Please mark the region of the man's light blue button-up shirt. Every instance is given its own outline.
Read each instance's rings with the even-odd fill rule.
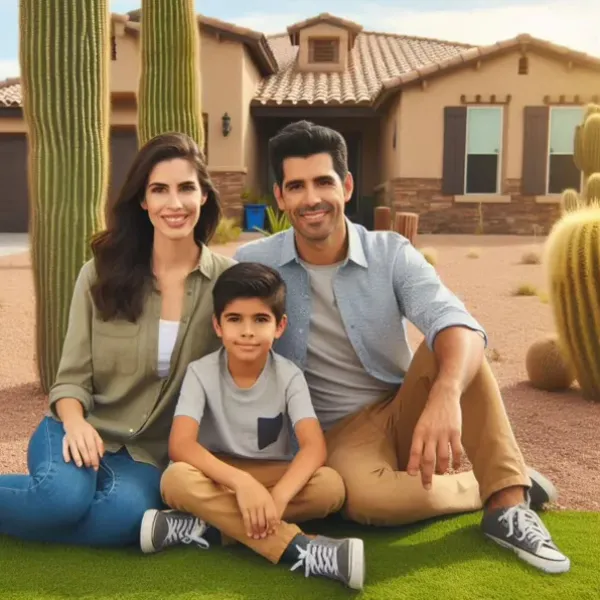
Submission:
[[[401,384],[412,358],[412,352],[407,339],[406,320],[412,322],[424,335],[428,345],[432,350],[435,336],[444,329],[453,326],[464,326],[481,332],[487,342],[485,331],[466,309],[464,305],[441,281],[435,270],[405,237],[390,231],[370,231],[347,220],[349,234],[348,255],[333,280],[335,298],[349,339],[363,366],[371,375],[381,381],[396,385]],[[259,262],[275,268],[280,272],[287,285],[287,312],[289,323],[285,333],[274,345],[274,350],[304,369],[306,357],[310,321],[311,301],[309,275],[301,263],[295,245],[294,230],[291,228],[284,232],[247,243],[239,248],[233,258],[239,262]]]

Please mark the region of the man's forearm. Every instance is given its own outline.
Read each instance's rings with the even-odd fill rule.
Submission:
[[[462,393],[469,385],[481,366],[484,356],[485,341],[479,332],[462,326],[451,326],[441,331],[436,337],[434,343],[434,352],[438,362],[438,374],[433,385],[446,386]]]

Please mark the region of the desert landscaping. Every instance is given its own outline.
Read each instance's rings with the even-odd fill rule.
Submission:
[[[419,235],[415,244],[435,265],[444,282],[457,294],[486,329],[489,337],[488,357],[501,389],[516,435],[528,464],[550,477],[558,487],[560,498],[556,509],[600,511],[600,451],[597,444],[597,425],[600,421],[600,405],[584,400],[575,385],[566,392],[545,392],[533,388],[528,381],[525,359],[530,344],[554,331],[552,315],[545,294],[545,277],[542,263],[544,237],[478,235],[468,236],[444,235]],[[26,468],[26,452],[28,439],[47,406],[38,384],[34,360],[34,293],[30,259],[27,253],[0,258],[0,332],[0,352],[3,358],[0,364],[0,407],[3,416],[0,446],[0,473],[23,472]],[[240,241],[214,247],[215,251],[231,255]],[[414,345],[423,338],[411,325],[409,334]]]

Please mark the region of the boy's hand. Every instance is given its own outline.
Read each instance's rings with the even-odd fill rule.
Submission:
[[[276,505],[271,495],[265,487],[252,477],[248,476],[243,478],[237,486],[235,490],[238,506],[242,515],[248,536],[254,539],[262,539],[275,532],[276,525],[280,522]]]

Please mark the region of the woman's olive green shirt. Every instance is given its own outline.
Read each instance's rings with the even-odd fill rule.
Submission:
[[[108,452],[115,452],[125,447],[134,459],[162,468],[168,463],[168,439],[180,387],[189,363],[219,348],[220,342],[214,331],[211,320],[213,311],[212,289],[219,274],[235,263],[233,259],[216,254],[203,245],[198,266],[188,276],[185,283],[185,300],[178,334],[172,355],[170,374],[162,379],[157,373],[159,324],[161,309],[161,297],[158,291],[148,293],[142,315],[135,324],[122,319],[107,321],[101,320],[91,296],[90,288],[95,278],[94,261],[89,261],[83,266],[75,284],[67,331],[56,379],[49,393],[50,410],[57,419],[56,402],[63,398],[74,398],[81,402],[88,422],[97,429]]]

